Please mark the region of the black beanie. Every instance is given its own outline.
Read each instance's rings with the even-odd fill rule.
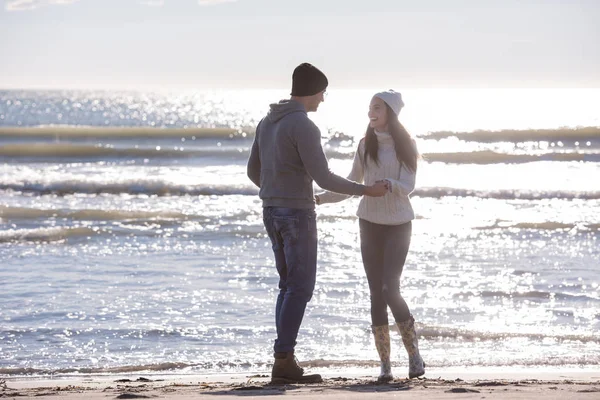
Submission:
[[[326,89],[328,85],[327,77],[317,68],[309,63],[303,63],[296,67],[292,76],[292,87],[291,96],[309,96],[314,95]]]

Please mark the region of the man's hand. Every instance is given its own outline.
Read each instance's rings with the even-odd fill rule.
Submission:
[[[385,195],[388,191],[388,182],[386,181],[379,181],[374,184],[375,185],[367,186],[365,189],[364,195],[367,196],[376,197],[380,197]]]

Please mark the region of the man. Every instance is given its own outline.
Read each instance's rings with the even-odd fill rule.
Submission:
[[[294,356],[297,335],[308,303],[312,297],[316,278],[317,248],[317,236],[315,206],[313,190],[313,180],[325,190],[352,195],[383,196],[387,191],[385,183],[379,182],[371,186],[365,186],[345,179],[331,172],[321,144],[321,132],[307,116],[307,112],[315,112],[323,101],[328,82],[326,76],[311,64],[303,63],[293,71],[291,99],[270,105],[270,112],[258,124],[247,168],[248,177],[260,188],[259,195],[263,202],[263,221],[272,244],[279,277],[279,293],[276,304],[276,320],[277,338],[274,345],[274,363],[272,374],[272,383],[313,383],[322,381],[320,374],[304,375],[303,369],[299,367]]]

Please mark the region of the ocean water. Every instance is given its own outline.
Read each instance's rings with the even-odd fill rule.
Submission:
[[[286,96],[286,91],[239,91],[174,93],[59,91],[0,91],[0,375],[153,371],[180,373],[232,371],[267,371],[271,360],[277,278],[270,245],[264,231],[257,190],[246,177],[245,166],[255,126],[270,103]],[[511,89],[431,90],[403,91],[406,107],[400,115],[424,155],[412,200],[416,213],[411,247],[402,281],[402,291],[417,321],[423,358],[430,367],[479,366],[598,366],[600,360],[600,89]],[[369,297],[358,245],[357,198],[318,208],[319,258],[317,286],[300,331],[297,356],[309,365],[323,367],[375,367],[377,358],[370,334]],[[348,174],[355,146],[365,128],[371,91],[333,90],[320,110],[310,116],[320,126],[332,171]],[[394,333],[393,362],[398,367],[407,363],[398,335]]]

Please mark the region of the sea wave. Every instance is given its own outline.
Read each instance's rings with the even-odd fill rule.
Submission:
[[[600,162],[600,153],[582,152],[548,152],[536,154],[518,154],[502,153],[486,150],[481,151],[441,153],[429,153],[423,154],[423,158],[427,161],[432,162],[439,162],[455,164],[496,164],[525,163],[541,161],[564,162],[571,162],[575,161],[586,162]]]
[[[133,138],[214,138],[218,139],[235,138],[252,138],[254,134],[254,128],[237,129],[221,127],[165,127],[139,126],[97,126],[75,125],[42,125],[24,127],[0,126],[0,137],[13,138],[87,139],[92,138],[104,139]],[[574,142],[600,141],[600,127],[580,127],[578,128],[541,129],[515,130],[476,130],[471,132],[449,131],[436,131],[420,136],[421,139],[430,140],[437,140],[451,138],[472,142],[490,143],[495,142],[513,142],[544,141],[569,143]],[[328,132],[329,141],[337,142],[346,140],[354,141],[356,137],[340,132]]]
[[[180,185],[165,181],[149,181],[136,179],[117,183],[107,182],[92,182],[72,180],[47,183],[43,182],[30,182],[0,183],[0,191],[6,191],[39,195],[56,195],[85,194],[93,195],[102,194],[123,194],[169,196],[220,196],[233,195],[254,196],[258,194],[258,188],[250,184],[226,185],[212,184]],[[486,199],[527,200],[558,199],[580,199],[589,200],[600,199],[600,191],[539,190],[521,190],[517,189],[495,190],[483,190],[443,187],[426,187],[417,189],[412,193],[412,197],[432,198],[455,197],[474,197]],[[501,228],[492,226],[480,228],[485,229]],[[527,228],[524,224],[523,228]]]
[[[580,355],[575,355],[571,357],[562,357],[559,359],[548,358],[520,359],[510,359],[483,361],[479,360],[475,361],[467,359],[454,362],[442,361],[444,362],[436,362],[429,359],[426,364],[430,367],[442,368],[449,367],[493,367],[516,366],[529,366],[536,367],[551,366],[555,367],[578,366],[596,366],[599,361],[600,357],[588,357]],[[331,360],[317,359],[298,363],[303,367],[308,368],[368,368],[379,367],[380,361],[360,360]],[[392,366],[401,367],[405,365],[402,361],[397,362],[392,362]]]
[[[240,150],[236,149],[196,149],[192,150],[182,147],[178,147],[171,149],[156,146],[152,148],[119,148],[112,146],[90,145],[59,144],[49,143],[34,143],[32,144],[7,144],[0,147],[0,157],[5,157],[13,159],[25,158],[29,159],[33,158],[55,162],[61,162],[70,161],[73,159],[94,159],[117,158],[181,158],[215,156],[235,156],[242,153],[239,158],[247,158],[249,150],[245,149]]]
[[[177,362],[166,362],[153,364],[94,367],[41,368],[29,367],[0,368],[0,377],[36,376],[55,375],[116,375],[142,373],[150,375],[157,374],[188,374],[192,375],[197,373],[225,371],[253,371],[268,370],[272,365],[271,360],[258,362],[244,361],[235,362],[229,361],[203,362],[199,363]],[[482,361],[462,360],[455,362],[428,360],[428,366],[441,368],[458,366],[483,367],[524,366],[540,367],[547,366],[559,367],[578,366],[592,366],[597,365],[599,361],[598,357],[581,355],[573,355],[573,357],[521,359],[509,359]],[[331,359],[312,359],[299,362],[302,368],[342,369],[347,368],[374,368],[379,366],[379,361],[354,359],[339,360]],[[402,367],[403,361],[391,362],[394,367]]]
[[[45,125],[47,126],[23,127],[0,127],[0,137],[8,138],[12,137],[17,138],[49,138],[53,139],[64,138],[74,139],[85,138],[190,138],[213,138],[220,139],[245,137],[254,133],[230,128],[164,128],[144,126],[140,127],[131,127],[109,126],[105,127],[70,125]]]
[[[460,188],[438,187],[421,188],[414,191],[411,196],[414,197],[435,198],[452,197],[474,197],[488,199],[517,200],[563,199],[570,200],[578,199],[589,200],[600,199],[600,191],[579,191],[557,190],[523,190],[517,189],[495,190],[481,190]]]
[[[97,237],[104,235],[112,237],[121,236],[128,236],[135,235],[136,237],[147,236],[154,237],[163,235],[164,229],[172,225],[179,224],[180,221],[161,221],[136,221],[136,223],[130,223],[126,222],[109,226],[85,225],[53,227],[21,228],[4,230],[0,231],[0,243],[19,243],[40,242],[45,243],[56,242],[60,242],[71,239]],[[246,233],[242,231],[238,231],[240,234]]]
[[[420,338],[429,340],[454,339],[471,342],[494,341],[501,339],[526,339],[534,341],[541,341],[554,340],[558,342],[571,341],[600,344],[600,337],[592,333],[575,333],[569,334],[559,333],[561,330],[554,330],[549,333],[533,331],[526,332],[520,331],[506,332],[500,331],[472,330],[450,326],[425,324],[416,322],[415,328]],[[136,338],[170,338],[174,340],[185,339],[193,339],[194,334],[184,329],[138,329],[116,328],[118,329],[87,329],[76,332],[75,336],[81,335],[85,341],[94,336],[117,336],[121,338],[131,337]],[[0,336],[11,336],[26,337],[30,340],[35,340],[38,336],[51,337],[57,335],[63,335],[68,328],[60,327],[53,328],[21,328],[0,330]],[[236,328],[210,328],[215,335],[243,334],[245,336],[254,336],[257,331],[250,327]],[[397,325],[391,323],[390,330],[398,331]],[[522,293],[523,297],[529,293]],[[494,296],[494,291],[489,293]]]
[[[474,297],[483,298],[498,298],[521,299],[540,299],[544,300],[551,299],[592,302],[600,302],[600,297],[589,296],[578,294],[573,294],[558,292],[536,291],[515,292],[493,291],[486,290],[479,292],[462,292],[454,295],[455,298],[470,298]]]
[[[0,190],[10,191],[40,195],[52,194],[57,195],[84,194],[122,194],[145,195],[170,196],[191,195],[189,196],[254,195],[258,195],[258,188],[249,185],[245,186],[225,185],[179,185],[158,181],[148,181],[132,180],[119,183],[110,183],[106,182],[102,183],[92,182],[71,181],[50,183],[41,183],[29,182],[9,184],[0,184]]]
[[[494,341],[512,339],[526,339],[535,342],[544,342],[551,340],[558,342],[575,342],[595,344],[600,343],[600,337],[595,335],[577,334],[548,334],[532,332],[490,332],[469,330],[460,328],[443,327],[437,326],[422,325],[417,327],[417,332],[420,337],[427,340],[444,340],[448,339],[453,340],[459,340],[462,342],[473,342]],[[392,325],[391,329],[398,329]]]
[[[49,242],[60,241],[75,237],[83,237],[92,236],[97,234],[97,229],[90,227],[53,227],[51,228],[17,229],[13,229],[2,231],[0,231],[0,243],[15,242]]]
[[[19,219],[23,220],[45,218],[66,218],[74,220],[114,221],[144,220],[149,221],[184,220],[191,217],[180,212],[164,211],[145,211],[111,210],[86,209],[78,210],[67,210],[41,209],[18,207],[0,206],[0,219]]]
[[[6,144],[0,147],[0,157],[5,157],[11,159],[36,159],[36,161],[61,162],[67,162],[76,159],[135,158],[161,159],[166,158],[190,158],[219,157],[238,160],[246,160],[249,153],[249,145],[231,146],[216,148],[203,148],[187,146],[176,146],[170,149],[165,146],[143,147],[116,147],[112,145],[99,145],[64,143],[19,143],[17,144]],[[428,162],[440,162],[450,164],[494,164],[525,163],[541,161],[564,162],[600,162],[600,152],[584,152],[576,151],[548,152],[532,154],[504,153],[487,150],[468,152],[424,153],[422,158]],[[350,159],[354,157],[354,150],[336,147],[326,147],[325,152],[328,157],[338,159]]]
[[[474,228],[480,230],[510,229],[522,229],[545,230],[570,230],[575,228],[579,229],[594,230],[600,230],[600,223],[570,223],[550,221],[532,222],[524,222],[512,223],[504,221],[497,221],[492,225]]]
[[[151,372],[162,372],[180,370],[195,366],[197,364],[177,363],[168,362],[164,363],[143,365],[135,365],[112,367],[82,367],[49,369],[26,367],[18,368],[0,368],[0,376],[41,375],[71,374],[75,373],[82,374],[122,374],[146,371]]]
[[[567,142],[595,140],[600,140],[600,127],[581,127],[577,128],[543,129],[515,130],[478,130],[470,132],[436,131],[423,136],[423,138],[436,140],[450,138],[455,138],[466,141],[485,142],[516,142],[539,141],[549,141],[556,142],[560,141]]]

